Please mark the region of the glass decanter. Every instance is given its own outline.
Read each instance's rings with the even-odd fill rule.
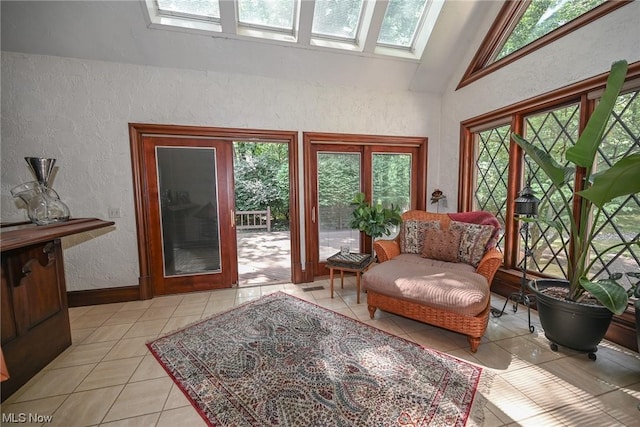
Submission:
[[[45,225],[57,222],[66,221],[69,219],[70,213],[69,209],[65,203],[61,201],[58,194],[52,189],[45,186],[37,181],[31,181],[17,186],[11,189],[11,194],[15,197],[19,197],[27,206],[27,214],[30,220],[38,225]]]
[[[29,157],[25,157],[26,162],[37,180],[21,184],[11,189],[11,194],[15,197],[20,198],[27,206],[27,213],[30,220],[38,225],[45,225],[57,222],[67,221],[71,215],[68,207],[60,198],[56,191],[49,187],[48,183],[56,160],[51,158]]]

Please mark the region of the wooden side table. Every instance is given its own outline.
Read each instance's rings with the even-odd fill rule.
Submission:
[[[360,303],[361,283],[361,274],[364,272],[373,264],[374,260],[369,254],[363,254],[355,253],[343,254],[339,252],[327,259],[327,264],[326,264],[330,271],[330,292],[331,298],[333,298],[334,292],[334,270],[340,270],[341,289],[344,285],[344,272],[352,272],[356,274],[357,305]]]

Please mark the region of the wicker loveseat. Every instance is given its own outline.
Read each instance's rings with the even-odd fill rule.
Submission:
[[[379,262],[363,275],[362,283],[367,292],[368,309],[372,319],[378,308],[382,310],[467,335],[472,353],[476,352],[487,326],[490,313],[490,286],[494,275],[502,262],[502,255],[495,247],[500,226],[493,215],[483,212],[459,214],[442,214],[413,210],[404,213],[400,236],[393,240],[376,240],[374,247]],[[440,237],[459,238],[460,233],[465,235],[455,248],[457,259],[453,261],[433,255],[436,259],[427,257],[432,251],[429,245]],[[440,231],[425,231],[414,240],[424,238],[417,254],[409,244],[409,230],[417,225],[421,227],[428,226]],[[475,250],[467,242],[474,239],[473,231],[481,229],[485,239],[488,231],[490,238],[481,243],[478,238]],[[463,252],[477,251],[471,265],[463,261],[470,261]]]

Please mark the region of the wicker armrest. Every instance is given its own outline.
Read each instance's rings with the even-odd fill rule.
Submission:
[[[378,259],[379,263],[389,260],[395,257],[400,254],[400,250],[399,243],[395,240],[376,240],[374,243],[374,249]]]
[[[502,263],[503,257],[502,253],[494,248],[486,252],[479,264],[476,270],[476,272],[486,277],[489,285],[490,287],[495,274],[498,269]]]

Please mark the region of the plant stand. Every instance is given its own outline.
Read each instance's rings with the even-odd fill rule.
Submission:
[[[520,291],[511,293],[505,302],[501,311],[492,308],[491,311],[493,317],[498,318],[502,316],[509,301],[513,301],[513,312],[516,313],[518,309],[518,304],[521,303],[527,307],[528,311],[528,328],[531,334],[534,332],[535,328],[531,323],[531,305],[532,299],[535,299],[535,295],[526,293],[525,290],[527,282],[526,274],[527,272],[527,259],[532,253],[528,246],[529,226],[528,222],[524,222],[521,228],[525,238],[524,243],[525,247],[525,251],[523,259],[522,275]]]
[[[513,313],[516,313],[518,309],[518,304],[521,303],[527,307],[528,313],[528,328],[531,334],[535,331],[535,327],[531,324],[531,304],[533,299],[535,299],[535,295],[525,293],[525,278],[523,275],[523,278],[520,291],[511,293],[503,305],[502,310],[498,311],[497,309],[492,308],[491,313],[494,318],[500,318],[504,313],[507,305],[509,301],[513,301],[513,305],[512,309]]]

